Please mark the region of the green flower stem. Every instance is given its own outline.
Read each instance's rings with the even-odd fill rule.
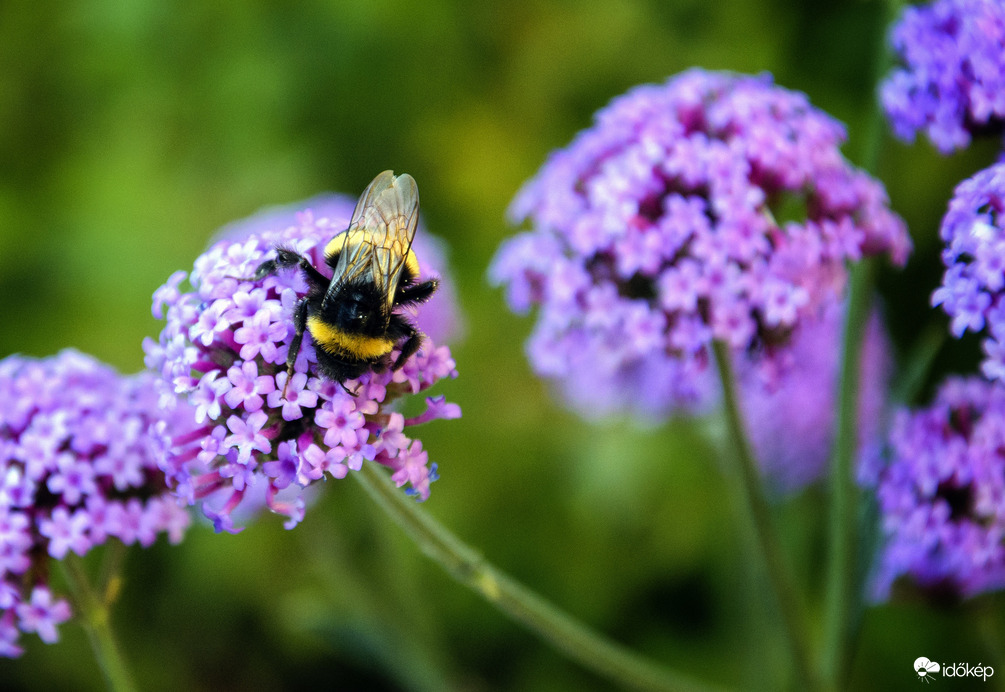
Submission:
[[[747,435],[737,396],[735,379],[729,346],[715,339],[713,349],[723,392],[723,407],[740,478],[744,503],[748,509],[757,542],[758,552],[762,555],[780,612],[790,654],[802,689],[814,689],[820,687],[814,675],[809,648],[809,638],[806,616],[785,563],[772,522],[771,513],[761,485],[759,469]]]
[[[104,547],[104,555],[98,580],[94,585],[94,591],[104,604],[110,605],[114,603],[118,596],[122,583],[121,571],[128,547],[119,540],[107,541]]]
[[[710,686],[644,660],[624,647],[603,638],[490,564],[477,552],[465,544],[422,510],[420,506],[394,485],[381,467],[374,462],[365,462],[360,472],[352,474],[381,508],[412,538],[424,553],[457,580],[470,588],[511,618],[527,627],[577,663],[626,688],[657,691],[684,690],[712,690]]]
[[[838,417],[831,461],[830,478],[829,561],[825,601],[824,642],[822,672],[828,683],[838,688],[844,686],[854,651],[852,644],[857,635],[864,611],[863,593],[864,565],[858,564],[859,546],[863,537],[859,524],[861,517],[859,491],[855,479],[855,458],[858,447],[858,402],[860,377],[861,347],[870,310],[875,260],[867,259],[853,264],[850,269],[849,290],[842,344],[838,401]],[[875,94],[870,115],[865,125],[861,161],[864,170],[874,174],[877,169],[884,132],[884,113]],[[893,60],[887,41],[887,32],[900,11],[901,0],[884,0],[872,82],[877,86]]]
[[[1000,599],[989,603],[983,603],[972,601],[968,604],[969,614],[977,624],[977,632],[984,645],[986,666],[991,666],[997,672],[1005,669],[1005,638],[1002,630],[1003,620],[1000,614],[1001,608],[987,607],[1000,603]],[[984,597],[988,600],[999,597]]]
[[[115,639],[111,624],[109,605],[102,595],[97,594],[91,584],[82,560],[74,554],[70,554],[60,562],[73,596],[76,615],[86,631],[96,659],[105,677],[109,689],[115,692],[134,692],[135,688],[125,661]]]
[[[944,324],[940,322],[932,321],[919,334],[914,340],[913,346],[904,358],[904,364],[901,369],[897,380],[891,388],[890,401],[899,405],[911,406],[920,393],[934,361],[947,339],[949,333]]]
[[[858,446],[857,416],[860,375],[861,347],[871,302],[873,260],[864,260],[851,267],[842,348],[838,401],[838,416],[830,474],[830,491],[829,560],[825,612],[824,655],[822,663],[824,678],[841,688],[853,653],[851,643],[858,629],[864,607],[862,599],[861,565],[857,564],[857,549],[861,535],[859,529],[859,489],[855,480],[855,459]]]

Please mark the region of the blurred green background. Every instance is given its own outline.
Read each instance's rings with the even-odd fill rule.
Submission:
[[[683,671],[740,688],[774,689],[788,678],[768,592],[758,578],[712,444],[715,423],[679,421],[649,429],[620,420],[593,427],[564,412],[527,366],[522,349],[532,321],[512,316],[484,276],[491,255],[509,233],[503,211],[521,183],[613,97],[639,83],[659,81],[690,66],[774,74],[778,84],[798,90],[849,126],[848,157],[859,159],[872,106],[873,61],[883,29],[879,2],[532,0],[472,3],[461,0],[326,2],[38,2],[6,0],[0,10],[0,353],[46,355],[72,345],[129,372],[142,368],[141,340],[161,329],[150,313],[150,295],[175,269],[189,269],[216,229],[266,206],[294,202],[327,190],[357,194],[382,169],[411,173],[420,184],[426,228],[447,240],[468,336],[453,348],[461,378],[438,388],[465,410],[463,419],[429,425],[420,434],[442,476],[425,508],[499,566],[603,633]],[[130,550],[115,625],[143,690],[296,690],[328,685],[347,690],[604,690],[609,684],[564,659],[451,580],[417,551],[351,480],[328,483],[302,525],[288,533],[269,515],[236,536],[216,535],[202,523],[179,545]],[[923,325],[940,321],[927,299],[939,278],[937,224],[954,184],[993,160],[992,144],[947,159],[924,143],[909,147],[885,137],[878,173],[915,237],[916,253],[908,270],[879,279],[896,347],[905,353]],[[963,605],[934,607],[914,598],[868,611],[852,680],[856,690],[916,686],[910,666],[917,656],[995,665],[994,632],[1005,630],[1004,599],[991,595]],[[47,646],[27,635],[22,659],[0,662],[0,688],[102,690],[102,680],[79,625],[66,624],[59,645]],[[788,553],[807,593],[819,603],[825,553],[824,493],[817,488],[776,506]],[[973,368],[976,349],[968,342],[942,349],[935,373]]]

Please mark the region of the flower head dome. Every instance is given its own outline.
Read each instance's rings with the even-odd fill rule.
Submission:
[[[193,429],[192,411],[178,402],[162,410],[159,406],[155,377],[146,373],[126,378],[88,356],[69,350],[42,361],[12,356],[0,362],[0,476],[0,656],[19,656],[18,632],[35,632],[48,643],[58,640],[57,625],[71,617],[69,603],[53,595],[48,582],[50,559],[61,560],[71,552],[81,556],[111,538],[148,547],[163,532],[173,543],[181,540],[190,518],[168,491],[166,479],[158,464],[167,452],[166,427],[181,435]]]
[[[337,383],[316,377],[314,347],[306,337],[291,377],[287,378],[286,357],[294,332],[292,310],[308,288],[299,270],[281,271],[260,281],[247,280],[262,262],[274,257],[277,244],[298,251],[323,273],[329,271],[322,258],[325,245],[348,226],[355,201],[337,197],[323,199],[317,210],[271,212],[228,227],[206,253],[196,260],[192,273],[178,272],[154,295],[154,314],[168,321],[158,340],[145,342],[148,365],[194,406],[200,427],[195,434],[177,440],[166,471],[177,493],[189,503],[199,502],[218,530],[234,531],[232,512],[263,495],[268,508],[288,517],[287,527],[292,527],[304,516],[304,488],[325,477],[342,478],[369,458],[391,468],[393,480],[424,500],[437,473],[420,441],[405,434],[408,427],[436,418],[459,417],[459,408],[440,397],[427,398],[426,412],[407,418],[395,408],[394,400],[429,389],[440,379],[457,376],[450,350],[427,336],[418,352],[399,370],[365,374],[350,385],[355,397]],[[415,321],[433,331],[451,328],[442,320],[426,321],[422,305]],[[425,273],[424,257],[420,230],[414,248]],[[191,289],[181,288],[186,278]]]
[[[737,353],[762,354],[784,345],[804,320],[813,320],[841,298],[847,262],[883,252],[902,264],[911,248],[904,224],[889,208],[882,185],[850,165],[838,151],[845,134],[840,124],[811,106],[804,95],[775,86],[767,76],[753,77],[693,69],[659,85],[638,86],[597,113],[594,125],[556,152],[518,194],[510,210],[512,218],[532,227],[502,245],[489,272],[494,281],[505,286],[510,306],[517,311],[540,308],[527,351],[535,371],[556,381],[580,405],[601,413],[625,408],[658,415],[705,402],[710,391],[706,366],[713,338],[724,341]]]

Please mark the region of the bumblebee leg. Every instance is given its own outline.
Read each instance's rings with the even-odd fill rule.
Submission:
[[[257,268],[252,280],[259,281],[281,269],[285,269],[298,266],[303,270],[308,281],[314,288],[324,291],[331,281],[322,274],[303,256],[291,250],[283,248],[277,248],[277,255],[275,259],[265,261]]]
[[[285,250],[279,249],[279,256],[274,259],[263,261],[257,268],[254,274],[250,277],[232,277],[245,281],[259,281],[275,273],[280,269],[284,269],[295,265],[299,263],[299,255]],[[288,261],[291,254],[294,258],[292,262]]]
[[[282,391],[281,398],[285,399],[287,388],[294,372],[294,368],[302,343],[303,335],[306,328],[306,324],[308,313],[308,302],[306,298],[300,300],[297,304],[294,313],[294,320],[295,334],[290,344],[287,359],[287,377]]]
[[[404,305],[424,302],[430,298],[437,288],[439,283],[438,279],[431,279],[424,282],[399,288],[395,298],[396,305]]]
[[[356,391],[350,390],[343,382],[339,381],[339,384],[344,391],[348,394],[353,397],[358,397],[358,390]]]
[[[276,260],[268,260],[260,264],[253,275],[247,279],[251,281],[259,281],[270,275],[274,274],[278,269]]]
[[[422,342],[423,334],[417,330],[411,325],[406,325],[407,329],[406,333],[408,337],[402,346],[401,351],[399,355],[392,366],[392,372],[401,368],[407,360],[410,357],[418,350]]]

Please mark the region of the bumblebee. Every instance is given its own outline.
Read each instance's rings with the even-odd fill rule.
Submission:
[[[287,361],[288,384],[305,334],[309,334],[315,346],[318,370],[323,377],[337,382],[351,394],[344,383],[369,371],[397,370],[419,349],[423,335],[398,309],[427,301],[438,287],[436,278],[418,283],[419,265],[411,248],[418,221],[419,197],[416,183],[409,174],[394,176],[392,171],[383,171],[371,182],[358,201],[347,229],[330,240],[324,250],[325,262],[333,273],[330,279],[313,266],[307,258],[287,248],[277,247],[277,258],[261,263],[253,278],[258,281],[279,270],[297,267],[302,271],[309,288],[294,310],[295,335],[290,345]],[[391,363],[392,350],[400,344],[400,353]]]

